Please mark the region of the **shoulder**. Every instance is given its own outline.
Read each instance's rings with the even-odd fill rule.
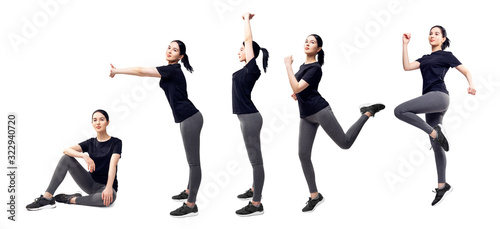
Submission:
[[[178,73],[178,72],[182,73],[181,67],[180,64],[168,64],[170,65],[165,65],[156,67],[159,73],[162,74],[167,74]]]

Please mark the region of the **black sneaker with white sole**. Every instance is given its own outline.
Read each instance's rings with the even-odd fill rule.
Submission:
[[[376,113],[386,108],[384,104],[377,103],[379,104],[375,104],[363,106],[360,108],[360,112],[363,114],[367,112],[370,112],[372,117],[374,117]]]
[[[183,201],[187,200],[189,195],[188,194],[185,190],[180,193],[180,194],[172,196],[172,199],[176,201]]]
[[[446,137],[446,135],[443,128],[441,124],[440,124],[436,126],[435,125],[434,129],[437,133],[437,138],[434,138],[433,141],[437,142],[447,153],[449,150],[449,145],[448,141]]]
[[[55,203],[54,198],[50,199],[50,200],[43,197],[43,195],[40,195],[40,197],[35,199],[35,200],[33,203],[29,204],[26,206],[27,210],[31,211],[35,211],[37,210],[54,208],[56,207]]]
[[[178,218],[189,217],[198,215],[198,209],[196,203],[193,208],[191,208],[185,203],[183,203],[183,205],[177,209],[171,212],[170,213],[171,216],[174,217]]]
[[[56,202],[69,204],[71,199],[74,197],[79,197],[83,196],[79,193],[74,193],[76,194],[59,194],[55,196],[54,197],[54,198]]]
[[[244,193],[237,196],[238,199],[247,200],[249,200],[253,198],[253,192],[251,188]]]
[[[433,192],[437,193],[436,194],[435,198],[431,204],[433,206],[437,205],[437,204],[441,203],[445,196],[451,192],[453,188],[447,183],[445,183],[444,187],[440,189],[436,188]]]
[[[317,198],[315,199],[313,199],[309,197],[309,199],[306,204],[307,204],[302,210],[302,212],[313,212],[317,206],[324,202],[324,197],[319,193]]]
[[[249,204],[241,209],[236,211],[236,214],[239,216],[244,216],[242,217],[250,216],[261,215],[264,213],[264,209],[262,203],[258,206],[259,207],[254,206],[250,201]]]

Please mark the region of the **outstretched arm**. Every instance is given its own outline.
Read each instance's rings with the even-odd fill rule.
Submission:
[[[458,71],[459,71],[465,76],[467,80],[469,85],[468,89],[468,93],[474,95],[476,94],[476,91],[473,83],[472,78],[470,71],[463,66],[464,65],[459,65],[455,67]]]
[[[245,48],[246,60],[247,62],[254,58],[253,47],[253,40],[251,28],[250,23],[250,19],[252,19],[254,15],[255,14],[246,13],[242,15],[244,22],[245,20],[244,30],[245,36],[244,40],[245,44]]]
[[[406,33],[404,34],[403,35],[403,58],[402,56],[403,63],[403,67],[405,71],[409,71],[417,69],[419,69],[420,65],[421,64],[417,61],[415,61],[411,63],[409,62],[408,53],[408,44],[410,40],[411,36],[411,33]]]
[[[305,81],[301,79],[300,81],[296,81],[298,80],[296,79],[292,69],[293,58],[292,56],[288,56],[284,60],[290,85],[294,94],[292,94],[292,99],[293,97],[296,101],[296,96],[295,94],[299,93],[309,86],[309,84]]]
[[[141,67],[123,68],[119,69],[115,68],[111,63],[110,75],[108,75],[112,78],[117,74],[125,74],[138,76],[143,77],[156,77],[160,78],[161,76],[158,71],[155,67]]]
[[[113,154],[110,161],[110,162],[108,174],[108,178],[107,182],[106,187],[103,191],[101,197],[105,206],[109,206],[113,201],[113,184],[116,174],[116,169],[118,162],[120,158],[120,154]]]

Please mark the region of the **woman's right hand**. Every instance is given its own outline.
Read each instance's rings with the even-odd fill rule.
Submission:
[[[243,20],[246,20],[248,17],[248,21],[249,20],[253,18],[255,14],[251,14],[248,12],[244,13],[242,16]]]
[[[285,57],[284,60],[285,65],[292,65],[293,61],[293,59],[292,55]]]
[[[404,33],[403,36],[403,44],[408,44],[410,40],[411,36],[411,33]]]
[[[294,93],[290,96],[296,101],[297,101],[297,97],[295,93]]]
[[[115,75],[116,74],[112,71],[115,69],[117,69],[110,63],[111,66],[110,73],[109,77],[113,78]]]
[[[83,156],[83,158],[87,164],[89,172],[91,173],[95,171],[95,164],[94,162],[88,155],[84,154],[86,156]]]

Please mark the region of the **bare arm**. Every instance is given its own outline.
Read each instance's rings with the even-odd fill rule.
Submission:
[[[244,40],[245,44],[245,48],[246,60],[247,62],[254,58],[253,47],[253,40],[251,28],[250,23],[250,19],[252,19],[254,15],[255,14],[245,13],[242,17],[245,22],[244,29],[245,36]]]
[[[76,158],[83,158],[87,164],[89,172],[91,172],[92,173],[95,169],[95,164],[93,160],[88,156],[90,155],[85,154],[80,146],[81,145],[75,145],[73,146],[68,148],[63,151],[63,153],[69,156]]]
[[[294,73],[292,69],[293,57],[291,56],[289,56],[285,58],[285,64],[290,85],[294,94],[300,93],[302,91],[310,85],[305,81],[301,79],[300,81],[297,81],[295,77]],[[292,99],[293,97],[296,101],[296,96],[292,95]]]
[[[407,33],[403,34],[403,58],[402,56],[403,63],[403,67],[405,71],[409,71],[417,69],[419,69],[420,65],[421,64],[417,61],[415,61],[411,63],[409,62],[408,53],[408,44],[410,40],[411,36],[411,34],[410,33]]]
[[[458,66],[454,67],[459,71],[465,76],[467,80],[469,85],[468,89],[468,93],[474,95],[476,94],[476,91],[473,83],[471,74],[469,70],[467,69],[462,65],[458,65]]]
[[[119,69],[115,68],[112,64],[110,64],[111,66],[110,75],[108,75],[112,78],[117,74],[122,74],[133,75],[143,77],[155,77],[160,78],[161,76],[158,71],[155,67],[139,67],[123,68]]]
[[[113,201],[113,183],[115,179],[116,173],[116,167],[120,158],[120,154],[113,154],[110,161],[109,169],[108,174],[108,178],[105,190],[103,190],[101,197],[105,206],[109,206]]]

